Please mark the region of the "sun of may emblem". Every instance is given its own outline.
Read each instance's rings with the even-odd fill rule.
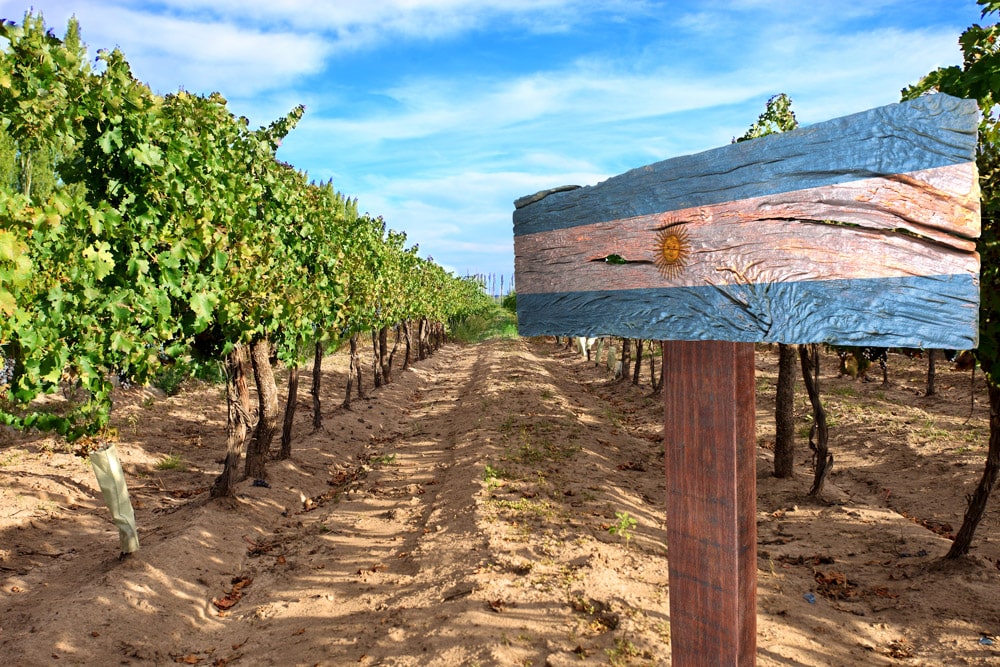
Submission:
[[[655,264],[662,277],[672,279],[678,276],[686,265],[690,250],[689,237],[684,229],[675,224],[661,230],[657,233]]]

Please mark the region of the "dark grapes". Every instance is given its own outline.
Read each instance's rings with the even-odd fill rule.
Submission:
[[[15,363],[14,359],[0,355],[0,360],[4,361],[0,369],[0,386],[8,385],[13,381],[14,375]]]
[[[118,370],[114,370],[114,374],[116,377],[120,388],[126,390],[130,389],[134,386],[131,378],[126,372]]]

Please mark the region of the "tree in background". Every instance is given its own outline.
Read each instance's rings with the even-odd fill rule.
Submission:
[[[793,474],[794,460],[794,390],[796,367],[796,354],[793,345],[779,343],[779,367],[775,407],[775,423],[774,476],[781,478],[788,478]],[[769,98],[765,110],[751,126],[745,134],[733,140],[734,143],[792,130],[798,127],[798,122],[791,108],[792,101],[786,94],[782,93]]]
[[[975,24],[964,31],[959,40],[963,55],[963,65],[936,69],[902,92],[902,99],[908,100],[929,92],[940,92],[978,101],[982,114],[976,158],[981,192],[982,234],[976,246],[981,258],[980,341],[975,357],[986,375],[990,408],[990,431],[988,453],[983,475],[969,502],[962,525],[948,553],[947,558],[956,558],[968,553],[976,529],[985,511],[990,494],[1000,474],[1000,353],[1000,211],[1000,66],[1000,24],[982,26]],[[1000,11],[1000,0],[976,0],[983,7],[982,18]]]

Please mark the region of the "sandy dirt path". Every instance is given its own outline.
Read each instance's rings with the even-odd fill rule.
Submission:
[[[220,388],[196,383],[170,399],[137,389],[123,396],[116,411],[122,454],[137,510],[142,549],[123,563],[115,559],[116,538],[88,467],[47,438],[0,432],[0,652],[11,665],[81,664],[86,665],[668,665],[670,639],[662,461],[662,409],[647,388],[612,382],[603,369],[547,341],[507,340],[472,346],[449,345],[347,410],[339,408],[346,363],[341,355],[326,360],[324,428],[312,433],[307,376],[303,378],[293,459],[269,463],[269,489],[242,482],[233,501],[211,501],[205,491],[220,468],[224,431]],[[808,453],[801,454],[795,479],[776,480],[769,475],[774,354],[758,350],[759,665],[987,665],[1000,661],[993,639],[1000,630],[1000,550],[987,538],[999,521],[992,510],[975,556],[952,566],[938,563],[948,544],[940,525],[961,519],[962,494],[977,477],[982,449],[955,450],[983,430],[983,409],[963,426],[969,398],[959,375],[943,374],[938,402],[913,398],[917,364],[883,390],[848,379],[829,379],[838,463],[826,499],[808,500]],[[163,469],[168,455],[182,461],[181,468]]]

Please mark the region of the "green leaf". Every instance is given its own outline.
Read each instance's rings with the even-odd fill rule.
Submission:
[[[221,250],[216,250],[212,256],[212,266],[214,271],[218,273],[225,269],[225,268],[228,263],[228,254]]]
[[[53,353],[45,356],[42,360],[39,369],[39,377],[44,381],[50,383],[57,383],[61,378],[64,366],[61,357],[57,354]]]
[[[105,154],[109,154],[114,150],[122,146],[121,129],[116,127],[111,130],[102,134],[98,141],[98,143],[101,149]]]
[[[129,277],[136,278],[148,275],[149,263],[146,259],[139,257],[133,257],[129,259],[128,268]]]
[[[130,340],[119,331],[116,331],[111,334],[110,343],[111,351],[125,354],[129,354],[135,347],[131,340]]]
[[[159,166],[162,162],[162,153],[158,148],[148,143],[144,142],[130,150],[130,154],[134,161],[138,164],[146,166]]]
[[[201,330],[211,322],[214,309],[218,302],[218,295],[205,292],[201,292],[192,296],[189,304],[196,317],[195,326],[195,330]]]

